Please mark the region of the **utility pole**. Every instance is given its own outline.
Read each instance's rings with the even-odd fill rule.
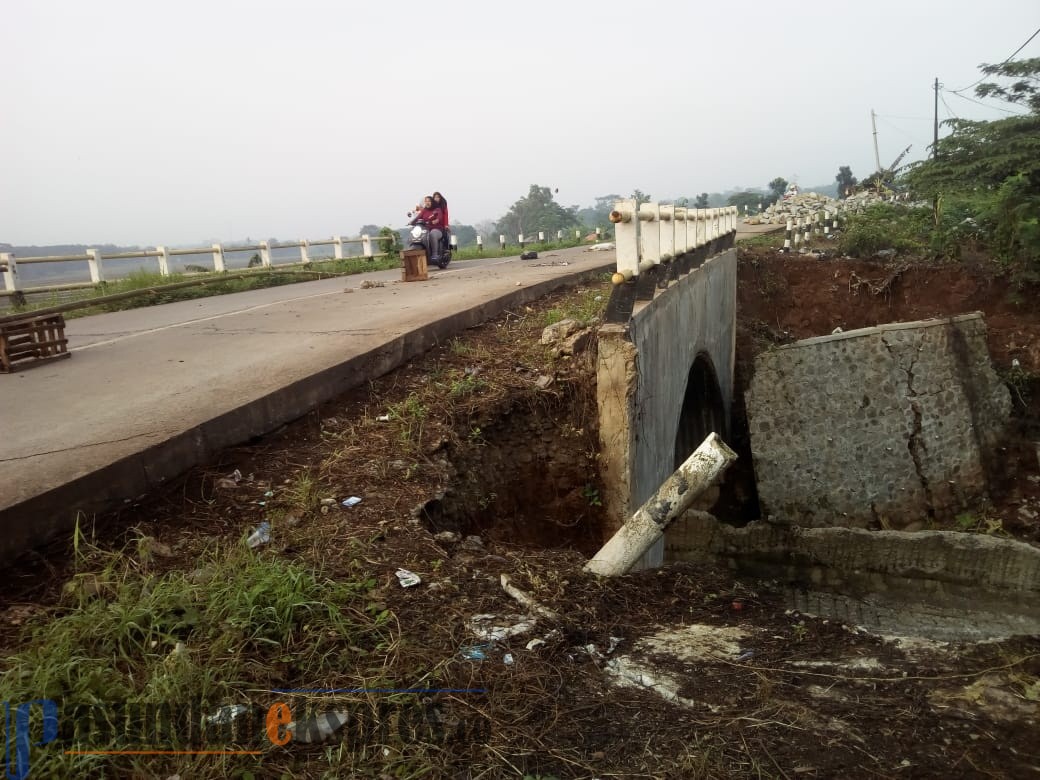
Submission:
[[[937,147],[939,136],[938,110],[939,86],[938,78],[936,76],[934,83],[934,125],[933,148],[933,160],[937,159],[938,146]]]
[[[871,109],[871,118],[873,131],[874,153],[875,151],[876,168],[879,174],[882,172],[878,149],[876,124],[875,113],[873,109]]]

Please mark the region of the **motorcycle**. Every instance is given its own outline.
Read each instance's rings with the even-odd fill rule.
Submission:
[[[434,262],[431,260],[432,250],[428,246],[430,229],[423,220],[418,220],[410,232],[410,248],[421,248],[426,250],[428,262]],[[435,263],[440,269],[446,268],[452,259],[452,254],[447,231],[442,230],[442,251],[438,259]]]

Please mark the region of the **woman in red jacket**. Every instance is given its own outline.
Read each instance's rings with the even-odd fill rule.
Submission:
[[[425,196],[422,207],[409,224],[414,225],[421,221],[428,229],[425,245],[430,262],[438,262],[441,258],[441,242],[443,237],[444,219],[444,212],[435,206],[432,197]]]
[[[435,208],[441,208],[443,219],[443,238],[444,242],[443,249],[447,250],[450,245],[450,224],[447,201],[439,191],[435,191],[432,196],[433,204]]]

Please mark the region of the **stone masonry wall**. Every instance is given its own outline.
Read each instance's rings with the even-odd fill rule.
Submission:
[[[1010,412],[1010,394],[990,366],[983,315],[978,313],[951,318],[880,326],[810,339],[760,354],[746,400],[754,463],[763,517],[804,526],[887,527],[912,530],[923,527],[929,517],[947,518],[986,491],[987,477],[995,467],[992,452]]]

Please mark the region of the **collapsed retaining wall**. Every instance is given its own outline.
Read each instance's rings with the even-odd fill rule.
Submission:
[[[1010,413],[1010,395],[990,364],[983,316],[976,313],[957,317],[881,326],[800,341],[759,355],[746,401],[754,464],[763,518],[806,526],[887,527],[916,531],[929,518],[948,518],[983,493],[996,465],[992,454]]]
[[[776,579],[790,585],[790,604],[800,610],[876,629],[942,639],[975,639],[1040,633],[1040,549],[1018,541],[968,533],[923,531],[914,533],[843,528],[804,528],[757,522],[740,529],[725,524],[702,512],[690,512],[674,523],[666,554],[669,559],[722,565],[754,577]]]

